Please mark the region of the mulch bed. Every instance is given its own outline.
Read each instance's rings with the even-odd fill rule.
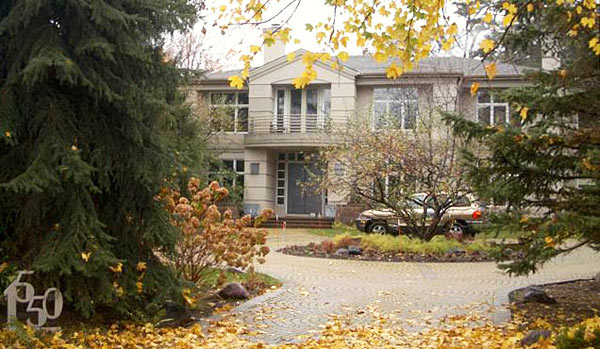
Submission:
[[[547,304],[519,301],[521,296],[517,293],[521,291],[516,289],[514,297],[517,302],[511,305],[514,318],[524,324],[529,324],[540,318],[553,325],[558,327],[565,326],[571,326],[597,314],[600,313],[600,282],[592,280],[580,280],[571,282],[543,285],[541,286],[548,295],[555,299],[558,302],[554,304]]]
[[[456,251],[453,253],[447,253],[443,255],[429,254],[401,253],[384,252],[373,249],[363,249],[361,255],[349,255],[323,251],[320,244],[310,243],[307,245],[294,245],[284,247],[276,251],[286,254],[298,256],[324,258],[337,259],[344,259],[368,261],[403,262],[486,262],[493,261],[493,258],[484,252],[478,252]]]

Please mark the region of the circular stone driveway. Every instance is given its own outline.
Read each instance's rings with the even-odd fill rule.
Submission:
[[[289,229],[285,232],[271,230],[268,243],[272,251],[268,256],[266,263],[257,267],[258,271],[268,274],[282,281],[283,285],[280,289],[256,298],[234,309],[240,320],[252,330],[259,333],[258,339],[271,344],[296,341],[299,335],[309,335],[316,332],[328,319],[328,314],[352,314],[355,322],[369,321],[365,313],[376,311],[390,315],[405,329],[420,330],[430,325],[435,326],[437,320],[444,316],[475,311],[484,313],[491,321],[500,322],[510,319],[510,313],[502,305],[507,303],[509,291],[523,286],[592,277],[600,270],[600,255],[587,248],[581,248],[565,256],[559,256],[536,273],[527,277],[510,277],[497,269],[494,263],[427,263],[355,261],[291,256],[276,252],[278,248],[288,245],[322,241],[324,238],[305,233],[300,230]]]

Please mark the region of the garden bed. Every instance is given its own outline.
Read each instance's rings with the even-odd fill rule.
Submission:
[[[362,234],[342,234],[320,243],[310,243],[306,245],[294,245],[283,247],[277,251],[290,255],[323,258],[394,262],[485,262],[494,261],[491,253],[494,248],[483,240],[474,240],[461,242],[438,236],[427,243],[416,239],[411,239],[405,236],[376,235]],[[519,256],[510,256],[514,259]]]
[[[512,302],[511,307],[514,319],[519,323],[528,324],[535,323],[540,318],[554,327],[571,326],[596,315],[600,310],[600,282],[592,280],[578,280],[574,281],[550,284],[538,286],[546,292],[546,294],[556,300],[556,303],[523,302],[523,294],[526,289],[521,289],[513,291],[510,296]]]

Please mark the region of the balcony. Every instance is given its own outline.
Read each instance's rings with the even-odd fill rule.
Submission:
[[[334,122],[335,118],[333,118],[329,115],[305,114],[280,114],[276,115],[255,116],[249,119],[249,131],[244,140],[245,146],[250,147],[316,147],[334,142],[338,137],[334,136],[334,130],[338,129],[343,124],[339,122]]]

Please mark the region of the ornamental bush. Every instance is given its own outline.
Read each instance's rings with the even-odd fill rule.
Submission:
[[[187,187],[189,198],[182,195],[180,191],[165,188],[156,199],[162,201],[171,217],[171,223],[179,229],[182,235],[174,252],[164,257],[172,264],[179,275],[188,281],[200,284],[207,275],[208,268],[225,265],[245,269],[253,264],[254,259],[260,263],[264,263],[264,257],[269,253],[269,249],[266,245],[267,230],[256,228],[272,214],[272,210],[265,210],[253,221],[250,215],[246,215],[239,219],[233,219],[231,210],[227,209],[222,214],[218,208],[217,204],[228,196],[228,190],[222,187],[216,182],[212,182],[207,188],[201,189],[199,179],[192,177],[189,181]]]

